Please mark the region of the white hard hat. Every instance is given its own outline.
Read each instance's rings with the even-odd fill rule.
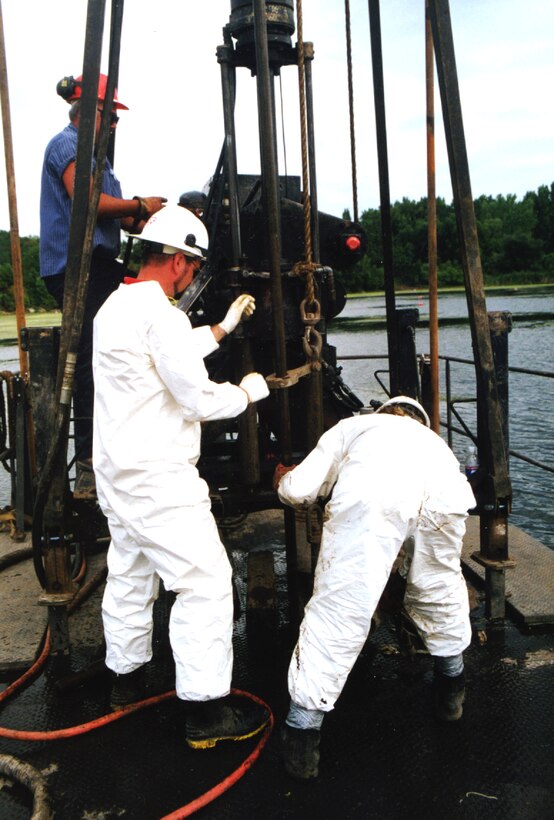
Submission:
[[[410,397],[402,395],[398,395],[389,399],[380,406],[375,412],[378,413],[387,407],[396,404],[405,405],[409,405],[413,407],[421,414],[426,426],[430,428],[431,426],[430,420],[428,415],[422,406],[417,401]]]
[[[178,205],[169,205],[163,207],[148,220],[140,234],[129,234],[134,237],[163,246],[161,252],[167,254],[182,252],[189,256],[205,259],[209,241],[207,230],[203,222],[190,211]]]

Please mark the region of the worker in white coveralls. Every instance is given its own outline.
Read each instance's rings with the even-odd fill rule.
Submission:
[[[472,490],[451,449],[429,426],[429,419],[422,406],[409,397],[399,396],[384,403],[376,413],[344,419],[323,434],[314,450],[296,468],[277,466],[274,483],[281,501],[298,509],[314,503],[318,497],[327,499],[321,545],[314,580],[313,594],[307,605],[287,677],[291,701],[283,732],[285,766],[290,775],[307,780],[318,775],[320,730],[325,713],[331,711],[370,632],[371,620],[403,544],[408,553],[402,569],[407,581],[403,608],[412,620],[435,663],[434,706],[437,717],[450,721],[461,718],[465,687],[463,653],[471,638],[467,589],[461,570],[460,557],[468,510],[476,505]]]
[[[233,606],[231,567],[212,515],[208,487],[195,466],[199,456],[202,421],[237,417],[251,403],[265,398],[269,392],[265,381],[259,373],[248,373],[238,385],[211,382],[203,360],[255,307],[253,296],[244,294],[235,299],[221,324],[193,329],[187,315],[169,302],[189,285],[205,257],[208,241],[207,229],[193,213],[177,205],[168,205],[148,220],[139,238],[144,242],[143,263],[136,279],[126,279],[99,310],[94,323],[94,466],[99,502],[110,526],[111,542],[108,552],[108,577],[102,605],[107,667],[114,673],[111,707],[117,709],[145,696],[144,666],[152,657],[153,606],[161,577],[166,589],[177,593],[170,615],[170,640],[176,666],[176,694],[184,703],[186,741],[193,748],[207,748],[222,739],[243,739],[262,729],[268,717],[264,707],[229,696],[233,663],[232,648]]]

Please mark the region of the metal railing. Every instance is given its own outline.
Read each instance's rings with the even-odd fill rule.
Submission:
[[[446,421],[440,421],[441,427],[447,430],[448,444],[452,448],[452,437],[454,433],[470,439],[476,443],[477,439],[476,433],[473,433],[457,409],[457,405],[464,404],[476,404],[476,398],[452,398],[452,363],[474,366],[473,360],[453,356],[439,355],[439,360],[444,362],[444,378],[446,402]],[[509,456],[537,467],[548,472],[554,472],[554,466],[544,463],[516,450],[509,449]],[[389,358],[387,354],[362,354],[358,355],[337,355],[337,361],[349,361],[368,360],[385,361]],[[554,372],[509,366],[508,372],[550,379],[554,379]],[[385,393],[389,394],[389,388],[382,378],[383,374],[388,374],[388,369],[378,369],[373,372],[373,377]],[[461,426],[456,426],[455,422]]]
[[[445,363],[445,379],[446,389],[447,419],[446,423],[441,422],[441,426],[447,428],[448,443],[452,447],[452,434],[456,433],[470,438],[476,443],[476,435],[472,434],[462,417],[455,408],[457,404],[476,403],[476,398],[452,399],[451,388],[452,383],[451,364],[456,363],[474,366],[474,361],[467,359],[450,356],[439,355],[439,359]],[[554,472],[554,467],[510,448],[508,452],[510,456],[549,472]],[[554,379],[554,372],[508,366],[508,372],[546,378]],[[455,427],[452,421],[453,415],[462,429]]]

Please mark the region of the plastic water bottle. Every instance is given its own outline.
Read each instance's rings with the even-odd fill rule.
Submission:
[[[468,448],[466,455],[465,466],[465,473],[468,478],[476,472],[479,466],[479,461],[476,447],[472,442]]]

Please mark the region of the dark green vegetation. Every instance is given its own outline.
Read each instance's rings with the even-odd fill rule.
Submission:
[[[554,282],[554,184],[541,186],[536,192],[528,192],[519,202],[515,195],[481,196],[475,201],[475,205],[485,285],[540,284]],[[400,288],[422,288],[427,284],[427,199],[416,201],[405,199],[392,205],[393,254],[396,282]],[[368,252],[354,269],[337,273],[349,293],[383,289],[382,247],[379,209],[369,209],[362,214],[361,221],[368,235]],[[463,285],[463,280],[454,207],[439,198],[437,204],[438,276],[441,288]],[[39,278],[38,237],[23,237],[21,244],[26,309],[52,309],[56,306]],[[0,312],[15,310],[9,232],[0,230]]]
[[[25,295],[25,308],[30,309],[55,309],[56,303],[48,293],[39,275],[39,242],[38,237],[30,237],[22,237],[20,241],[23,273],[23,284]],[[8,231],[0,231],[0,311],[10,312],[15,310],[10,235]]]
[[[554,282],[554,182],[549,186],[540,186],[537,192],[529,192],[519,202],[514,195],[491,197],[482,195],[474,202],[485,285],[518,285]],[[407,199],[394,203],[391,209],[394,271],[397,285],[404,288],[424,288],[428,281],[427,228],[427,199],[423,198],[417,202]],[[361,222],[368,235],[368,251],[362,260],[351,270],[337,273],[348,292],[383,290],[383,278],[380,209],[369,209],[362,214]],[[438,283],[441,288],[464,285],[454,206],[439,198],[437,204]]]

